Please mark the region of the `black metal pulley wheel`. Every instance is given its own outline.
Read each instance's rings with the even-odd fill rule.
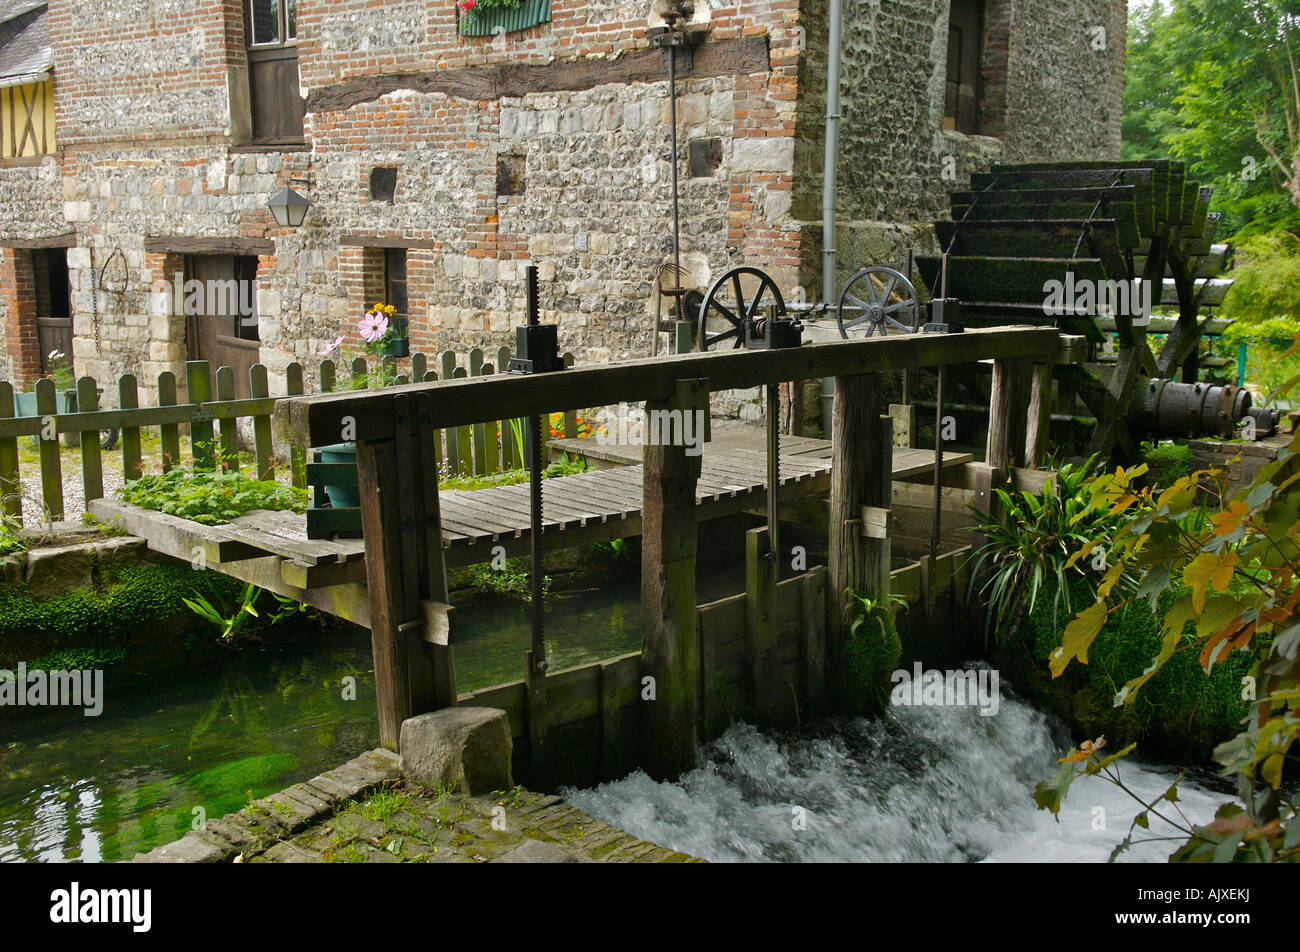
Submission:
[[[761,270],[749,267],[738,267],[725,273],[714,282],[705,295],[699,311],[699,344],[702,351],[731,347],[735,349],[745,346],[746,325],[752,327],[767,317],[785,317],[787,313],[785,302],[778,287],[771,277]]]
[[[864,269],[853,275],[841,293],[837,309],[837,322],[842,338],[848,339],[852,331],[856,337],[870,337],[879,332],[883,337],[893,333],[918,333],[921,325],[921,310],[920,301],[914,286],[904,274],[889,267],[873,266]]]

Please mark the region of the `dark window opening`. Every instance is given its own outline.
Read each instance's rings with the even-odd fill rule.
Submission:
[[[513,196],[525,194],[526,186],[525,177],[526,161],[524,156],[504,154],[498,157],[497,180],[497,197]]]
[[[715,176],[722,162],[722,142],[720,138],[695,139],[689,143],[689,157],[690,177],[695,178],[706,178]]]
[[[397,183],[397,169],[388,167],[377,167],[372,170],[370,181],[370,191],[371,199],[375,201],[391,203],[395,202],[395,195]]]
[[[407,327],[408,317],[407,267],[407,253],[405,249],[391,249],[384,249],[384,285],[385,303],[395,308],[395,318],[400,328]]]
[[[300,94],[296,33],[296,0],[247,0],[245,22],[252,111],[254,141],[267,144],[302,142],[305,103]]]
[[[66,249],[43,249],[31,251],[32,258],[38,345],[40,349],[41,373],[51,373],[54,364],[70,366],[72,362],[72,323],[69,280]],[[51,354],[61,355],[51,359]]]
[[[947,69],[945,92],[945,128],[967,134],[980,133],[981,55],[983,44],[983,0],[953,0],[950,11]]]

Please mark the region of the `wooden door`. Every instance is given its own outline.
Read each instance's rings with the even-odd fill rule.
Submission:
[[[255,300],[257,257],[218,255],[193,255],[186,258],[186,277],[187,339],[189,360],[208,360],[214,372],[222,366],[229,366],[234,373],[236,398],[249,397],[249,369],[258,360],[260,345],[258,336]],[[191,296],[190,291],[202,289],[202,300]],[[228,290],[233,287],[238,291],[232,295]]]
[[[981,64],[983,21],[983,0],[953,0],[950,12],[947,73],[945,100],[945,128],[976,135],[979,131],[979,101],[982,81]]]
[[[256,141],[267,143],[302,142],[305,102],[300,95],[297,49],[293,46],[248,50],[253,120],[253,134]]]
[[[296,0],[245,0],[245,36],[248,59],[254,140],[265,144],[302,142],[305,103],[300,94],[296,33]]]

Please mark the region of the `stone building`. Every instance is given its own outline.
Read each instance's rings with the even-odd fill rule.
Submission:
[[[523,312],[523,265],[540,266],[544,318],[560,323],[562,346],[588,361],[648,354],[656,299],[652,275],[671,255],[667,56],[647,39],[652,0],[524,0],[503,33],[444,0],[0,0],[0,89],[7,124],[17,94],[20,129],[0,129],[0,374],[25,387],[39,373],[49,344],[69,336],[76,371],[104,382],[133,371],[150,401],[157,374],[200,356],[238,368],[260,360],[280,387],[286,363],[311,360],[341,333],[357,344],[356,321],[375,299],[395,302],[409,316],[413,349],[506,345]],[[903,246],[928,249],[948,191],[993,161],[1118,157],[1126,8],[1125,0],[845,0],[838,218],[841,280],[861,265],[896,261]],[[827,44],[826,0],[695,0],[708,8],[703,42],[677,76],[682,259],[696,285],[741,262],[769,270],[784,287],[820,288],[821,190]],[[188,315],[176,279],[247,282],[257,293]],[[277,227],[266,203],[286,185],[312,204],[300,228]]]

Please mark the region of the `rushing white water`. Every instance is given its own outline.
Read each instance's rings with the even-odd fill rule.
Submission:
[[[1100,778],[1084,777],[1074,783],[1058,820],[1036,807],[1031,794],[1036,783],[1050,776],[1072,742],[1059,722],[1004,692],[997,716],[982,717],[970,707],[895,707],[887,718],[826,721],[785,737],[763,733],[748,725],[736,725],[703,751],[702,765],[673,783],[657,783],[641,772],[594,789],[562,791],[565,797],[591,815],[652,841],[712,861],[843,862],[1104,862],[1140,808],[1127,794]],[[1119,767],[1124,784],[1150,802],[1178,776],[1173,768],[1127,761]],[[1179,787],[1179,806],[1190,821],[1205,824],[1230,796],[1186,779]],[[1122,861],[1164,861],[1177,843],[1168,841],[1136,845]],[[1176,831],[1153,816],[1150,831],[1137,830],[1138,838],[1176,835]]]

